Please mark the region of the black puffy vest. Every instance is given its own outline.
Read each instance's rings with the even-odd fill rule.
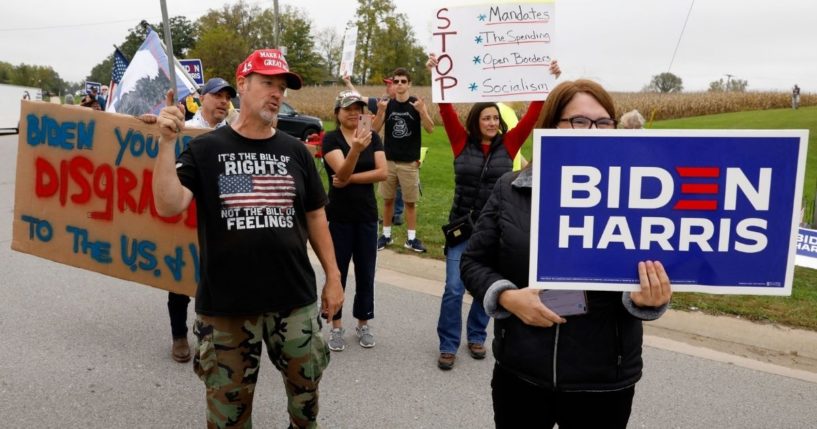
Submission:
[[[481,142],[469,138],[462,152],[454,159],[455,184],[454,197],[449,217],[450,222],[471,212],[472,219],[475,223],[480,212],[490,196],[495,183],[504,174],[513,170],[513,161],[503,143],[503,135],[498,135],[491,144],[488,156],[484,156],[481,146]]]

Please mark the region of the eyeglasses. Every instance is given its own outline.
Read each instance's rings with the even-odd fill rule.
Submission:
[[[395,84],[406,84],[409,82],[408,79],[394,79],[393,82]]]
[[[569,122],[574,129],[589,129],[593,125],[595,125],[597,129],[614,129],[617,124],[617,120],[610,118],[601,118],[593,120],[584,116],[572,116],[574,117],[560,119],[560,122]]]

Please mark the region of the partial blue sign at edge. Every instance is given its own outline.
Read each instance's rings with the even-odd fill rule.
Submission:
[[[534,145],[534,187],[532,200],[530,286],[549,289],[637,290],[637,261],[658,259],[666,266],[674,290],[729,294],[790,295],[808,137],[806,130],[634,130],[535,130]]]
[[[85,93],[89,93],[92,89],[96,90],[97,94],[101,94],[101,83],[89,81],[85,81]]]
[[[188,74],[192,77],[196,84],[200,86],[204,84],[204,78],[202,62],[200,59],[178,59],[179,63],[184,67]]]
[[[796,249],[795,265],[813,269],[817,269],[817,230],[800,227],[798,231],[798,234],[796,242]]]

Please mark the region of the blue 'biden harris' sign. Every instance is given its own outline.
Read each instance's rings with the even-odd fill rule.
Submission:
[[[808,138],[808,131],[606,130],[536,130],[534,137],[534,175],[531,228],[531,286],[550,289],[633,290],[638,288],[637,261],[658,260],[664,264],[676,291],[739,294],[790,295]]]

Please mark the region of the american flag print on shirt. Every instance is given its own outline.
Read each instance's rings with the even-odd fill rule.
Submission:
[[[220,198],[224,208],[236,208],[253,207],[257,208],[270,207],[284,207],[289,208],[293,207],[293,200],[295,196],[295,183],[292,176],[256,175],[243,174],[233,175],[220,174],[218,181]]]

